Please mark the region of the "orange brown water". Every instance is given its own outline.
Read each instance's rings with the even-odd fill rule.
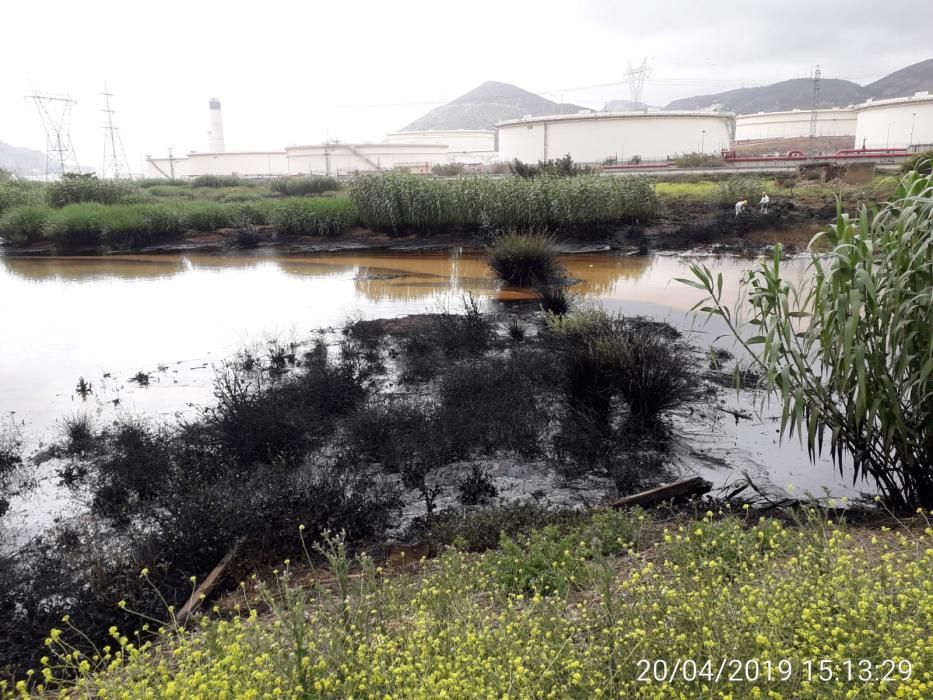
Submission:
[[[269,339],[306,339],[313,329],[338,326],[349,317],[376,318],[435,311],[441,306],[456,310],[464,293],[474,293],[488,309],[507,312],[513,302],[530,299],[528,290],[506,290],[492,277],[481,254],[345,254],[302,256],[260,255],[202,255],[18,258],[0,258],[0,409],[22,425],[27,444],[37,445],[53,437],[58,420],[77,411],[89,411],[102,425],[120,413],[168,414],[211,401],[212,366],[246,346],[259,346]],[[671,280],[687,275],[687,259],[662,256],[623,257],[590,253],[561,259],[575,283],[570,289],[581,298],[627,314],[651,315],[687,329],[695,327],[697,343],[710,345],[723,330],[713,322],[702,326],[689,310],[701,293]],[[746,440],[750,461],[771,463],[770,470],[789,460],[800,470],[807,464],[798,446],[776,446],[774,432],[768,426]],[[703,261],[723,275],[726,290],[733,295],[741,275],[754,262],[737,258],[710,258]],[[74,391],[80,376],[92,384],[93,394],[83,401]],[[128,380],[138,371],[152,373],[147,389]],[[790,261],[787,270],[798,278],[804,268],[803,261]]]

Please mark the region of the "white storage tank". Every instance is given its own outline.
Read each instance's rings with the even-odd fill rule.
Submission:
[[[731,146],[736,116],[731,113],[703,111],[656,111],[652,112],[604,112],[532,117],[500,122],[497,126],[499,155],[502,160],[518,159],[527,162],[559,158],[569,153],[576,162],[600,164],[610,158],[622,163],[637,158],[645,161],[660,160],[680,154],[697,152],[716,154]]]
[[[398,132],[387,134],[385,143],[397,143],[447,145],[449,154],[461,154],[482,153],[495,151],[495,132],[487,130],[456,129],[458,130],[431,130]]]
[[[736,116],[735,142],[754,140],[786,139],[803,138],[810,136],[811,110],[795,110],[772,112],[763,112]],[[843,136],[854,136],[856,126],[856,114],[853,108],[817,109],[816,135],[820,137]]]
[[[928,92],[920,92],[911,97],[875,101],[871,100],[856,107],[857,120],[855,134],[855,148],[889,148],[904,147],[918,150],[933,147],[933,96]]]

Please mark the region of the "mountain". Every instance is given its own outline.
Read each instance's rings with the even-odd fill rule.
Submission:
[[[801,78],[784,81],[767,86],[737,89],[724,92],[676,100],[668,104],[666,109],[679,110],[698,110],[707,109],[714,104],[721,104],[728,110],[743,114],[810,108],[812,104],[813,81]],[[863,88],[854,82],[835,79],[823,79],[820,83],[819,107],[847,106],[863,101]]]
[[[23,147],[17,147],[0,141],[0,169],[19,175],[32,176],[44,174],[46,169],[46,153]]]
[[[404,127],[401,131],[411,131],[449,129],[483,129],[494,130],[497,122],[503,120],[520,118],[525,115],[539,116],[565,113],[572,114],[582,110],[592,111],[578,105],[566,103],[557,103],[507,83],[488,81],[448,103],[434,109]]]
[[[714,104],[722,104],[728,109],[739,114],[749,114],[761,111],[778,111],[796,109],[809,109],[812,104],[812,81],[808,79],[792,79],[761,87],[746,88],[676,100],[667,105],[665,109],[705,109]],[[896,71],[864,87],[850,81],[835,79],[823,79],[820,83],[819,107],[843,107],[865,101],[869,98],[880,99],[911,96],[916,92],[926,90],[933,91],[933,59],[929,59]]]
[[[896,71],[864,87],[868,97],[883,99],[910,96],[919,91],[928,91],[933,92],[933,59],[929,59]]]

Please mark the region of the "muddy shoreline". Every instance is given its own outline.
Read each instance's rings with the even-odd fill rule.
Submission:
[[[828,205],[813,206],[792,200],[776,201],[767,215],[751,210],[737,219],[731,209],[707,203],[670,202],[663,217],[647,225],[621,225],[610,234],[596,237],[555,236],[559,254],[602,253],[628,255],[662,251],[672,252],[695,251],[718,254],[757,255],[770,252],[774,244],[781,243],[789,255],[803,250],[819,228],[835,218],[835,207]],[[485,247],[487,240],[482,236],[463,232],[443,233],[430,236],[412,235],[394,236],[362,228],[356,228],[344,234],[322,238],[294,237],[280,235],[269,226],[257,227],[259,238],[257,246],[241,247],[234,244],[234,229],[224,229],[208,233],[194,233],[184,239],[131,250],[103,250],[91,248],[63,251],[57,250],[50,241],[23,247],[0,244],[0,255],[12,257],[36,257],[62,255],[97,255],[102,256],[143,254],[237,254],[250,255],[271,252],[300,255],[351,252],[439,253],[454,249],[477,251]]]

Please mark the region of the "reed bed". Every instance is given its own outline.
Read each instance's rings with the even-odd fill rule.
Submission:
[[[399,233],[431,234],[452,230],[477,230],[488,227],[557,231],[575,233],[607,231],[620,224],[650,220],[656,215],[658,207],[652,180],[644,177],[611,177],[587,175],[571,178],[541,177],[532,179],[473,176],[449,180],[440,180],[399,173],[362,175],[350,183],[350,198],[358,207],[361,224],[373,229]]]
[[[296,177],[284,177],[270,181],[269,186],[272,191],[285,196],[303,196],[316,195],[341,189],[341,182],[334,177],[324,176],[300,176]]]
[[[358,219],[356,208],[350,200],[343,198],[326,198],[308,199],[303,198],[284,201],[272,208],[269,222],[280,234],[295,236],[328,236],[339,235],[357,223]]]

